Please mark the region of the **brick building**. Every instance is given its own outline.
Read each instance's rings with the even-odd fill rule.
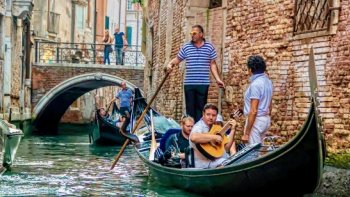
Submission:
[[[214,81],[210,87],[209,102],[218,104],[222,114],[227,119],[230,112],[243,104],[243,93],[248,82],[248,76],[246,68],[246,61],[249,55],[256,54],[262,55],[266,59],[268,73],[274,84],[274,89],[271,132],[281,136],[286,140],[293,136],[302,127],[310,105],[309,100],[310,94],[308,72],[309,49],[313,46],[315,53],[315,61],[318,78],[320,109],[324,133],[327,143],[327,149],[333,152],[345,151],[350,148],[350,125],[349,121],[350,107],[350,81],[348,75],[350,71],[349,63],[350,47],[349,15],[350,11],[348,0],[333,0],[329,1],[323,0],[310,1],[306,0],[297,1],[293,0],[253,0],[249,1],[235,0],[175,0],[149,0],[144,3],[144,12],[146,27],[146,42],[145,53],[148,58],[145,70],[145,90],[150,97],[164,75],[163,68],[171,59],[175,57],[180,47],[190,39],[189,33],[192,25],[201,24],[205,30],[205,38],[214,44],[218,53],[217,61],[227,88],[223,91],[219,91]],[[156,106],[159,111],[167,116],[179,119],[184,111],[183,86],[183,62],[179,69],[172,72],[170,77],[157,98]],[[239,130],[243,127],[242,120]]]

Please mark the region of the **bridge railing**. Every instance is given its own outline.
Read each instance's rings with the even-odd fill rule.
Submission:
[[[41,41],[37,40],[35,43],[35,63],[67,63],[90,64],[104,64],[104,52],[105,44],[85,43],[71,43],[57,42]],[[145,63],[145,58],[141,51],[141,46],[129,45],[126,50],[122,54],[122,65],[129,66],[143,66]],[[116,64],[116,53],[114,45],[112,43],[113,52],[109,53],[110,63],[111,65]]]

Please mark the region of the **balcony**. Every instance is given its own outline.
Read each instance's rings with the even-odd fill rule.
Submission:
[[[105,44],[85,43],[73,43],[59,42],[45,41],[37,40],[35,44],[35,63],[46,63],[50,64],[54,63],[71,64],[104,64],[105,48]],[[108,52],[111,65],[115,64],[127,66],[144,66],[146,59],[140,50],[140,46],[133,45],[129,45],[128,48],[122,51],[121,64],[119,61],[117,64],[117,53],[113,43],[112,45],[113,50],[109,54]]]

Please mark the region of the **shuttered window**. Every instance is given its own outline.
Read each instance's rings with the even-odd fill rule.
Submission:
[[[338,22],[334,20],[335,13],[332,17],[332,13],[336,10],[338,15],[339,6],[338,1],[340,0],[295,0],[294,15],[293,29],[294,35],[309,33],[318,32],[322,31],[327,32],[330,30],[331,26]],[[332,6],[337,4],[338,6]]]

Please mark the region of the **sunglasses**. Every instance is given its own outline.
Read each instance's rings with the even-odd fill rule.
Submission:
[[[193,31],[189,33],[191,34],[189,35],[193,36],[198,34],[202,32]]]
[[[192,116],[186,114],[182,116],[181,119],[187,118]]]

